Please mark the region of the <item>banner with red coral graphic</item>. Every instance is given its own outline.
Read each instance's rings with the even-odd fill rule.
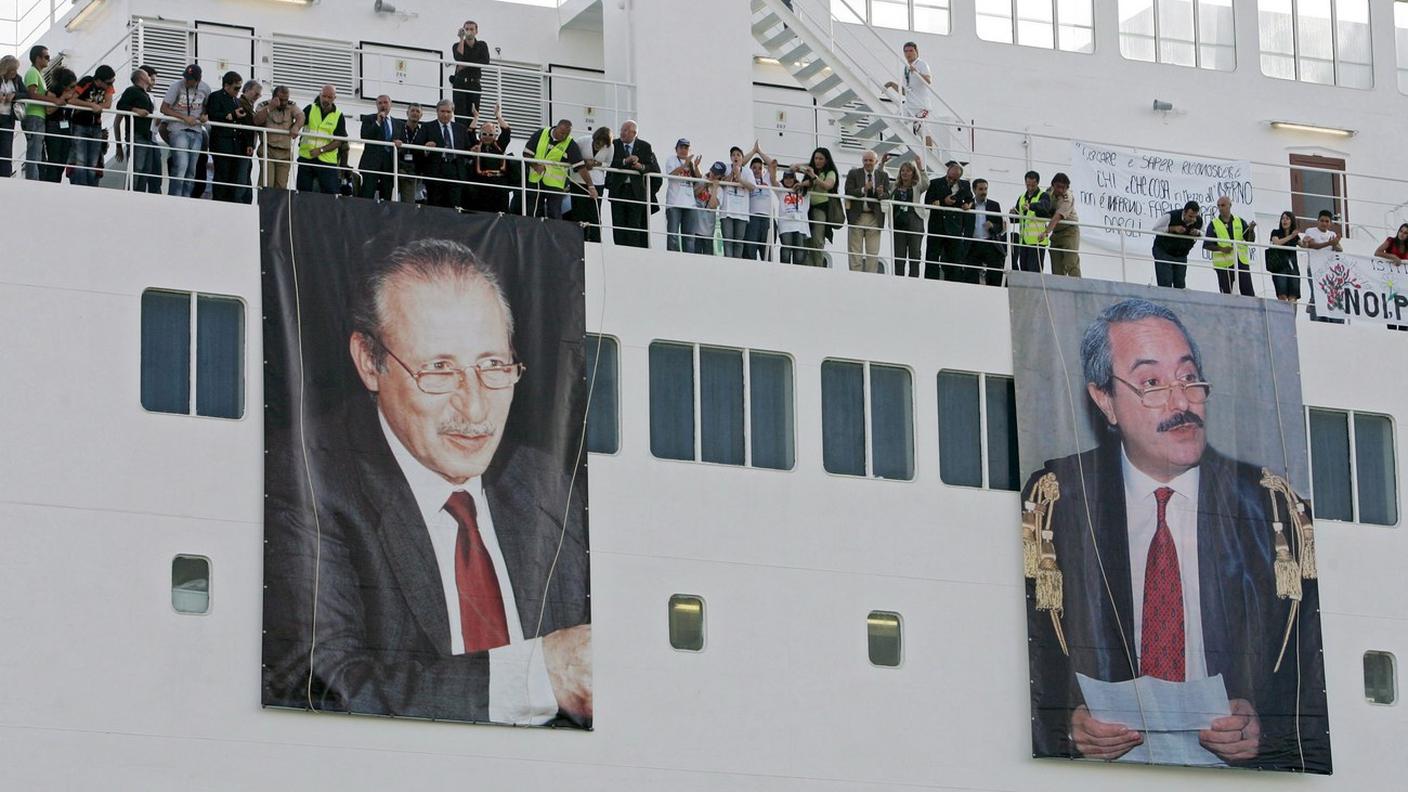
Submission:
[[[1327,251],[1312,251],[1309,255],[1309,269],[1314,303],[1322,316],[1390,324],[1408,324],[1408,262]]]

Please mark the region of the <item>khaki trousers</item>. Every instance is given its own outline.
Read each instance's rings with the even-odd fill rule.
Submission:
[[[288,180],[292,156],[292,151],[285,152],[269,150],[267,162],[261,162],[262,171],[261,176],[261,187],[273,187],[279,189],[288,189]]]
[[[880,271],[877,255],[880,247],[881,233],[881,216],[871,212],[866,212],[859,215],[854,223],[850,224],[848,235],[849,268],[853,271],[876,273]]]
[[[1078,226],[1066,226],[1057,229],[1050,237],[1049,257],[1051,262],[1051,270],[1053,274],[1075,277],[1081,277],[1079,252],[1080,242],[1080,230]]]

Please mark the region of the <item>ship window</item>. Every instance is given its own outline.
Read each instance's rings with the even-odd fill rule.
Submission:
[[[210,586],[210,564],[207,558],[196,556],[178,555],[173,558],[171,570],[171,601],[173,609],[180,613],[189,614],[206,614],[209,610]]]
[[[1235,33],[1232,0],[1119,0],[1119,18],[1120,52],[1127,59],[1186,66],[1215,70],[1234,70],[1236,65]]]
[[[1397,0],[1394,5],[1395,35],[1398,81],[1399,92],[1408,94],[1408,0]]]
[[[619,449],[619,347],[616,340],[607,336],[588,334],[585,340],[585,373],[590,385],[590,399],[586,422],[586,447],[589,452],[608,454],[615,454]]]
[[[1317,408],[1308,411],[1314,513],[1317,518],[1385,525],[1397,524],[1396,460],[1392,420],[1387,416]]]
[[[948,484],[1014,491],[1020,486],[1016,444],[1015,387],[1012,377],[962,372],[945,371],[938,374],[939,459],[941,480]]]
[[[871,611],[867,618],[868,652],[870,661],[873,665],[883,667],[899,667],[902,659],[902,630],[901,619],[898,613],[882,611]]]
[[[774,469],[791,469],[794,459],[792,362],[788,356],[776,353],[656,341],[650,348],[651,449],[655,457]]]
[[[1367,89],[1373,86],[1373,62],[1368,0],[1259,0],[1260,61],[1263,73],[1272,77],[1322,84]]]
[[[821,369],[823,440],[823,460],[825,469],[830,473],[908,480],[914,476],[913,407],[911,376],[906,368],[889,365],[832,360],[825,360]]]
[[[989,41],[1073,52],[1089,53],[1094,51],[1093,13],[1091,0],[976,0],[976,25],[979,38]]]
[[[1366,701],[1374,704],[1389,705],[1396,703],[1396,678],[1395,659],[1392,654],[1380,651],[1366,651],[1363,657],[1364,687]]]
[[[906,29],[946,36],[950,31],[950,12],[951,0],[830,0],[831,16],[838,21],[859,25],[863,20],[876,27],[902,30]]]
[[[1346,164],[1345,159],[1301,154],[1289,154],[1292,211],[1303,228],[1315,224],[1320,210],[1328,210],[1333,214],[1335,222],[1332,228],[1348,239],[1351,230],[1347,215],[1346,184],[1345,172]]]
[[[147,289],[141,297],[141,403],[148,411],[226,418],[241,418],[244,410],[244,305],[238,298],[153,289]]]
[[[703,650],[705,640],[704,625],[704,602],[699,596],[676,594],[670,597],[668,605],[668,624],[670,645],[677,650],[696,652]]]

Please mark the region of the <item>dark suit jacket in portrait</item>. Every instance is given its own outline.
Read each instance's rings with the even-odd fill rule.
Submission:
[[[375,143],[366,144],[357,169],[364,174],[390,174],[393,169],[393,163],[397,150],[390,145],[379,145]],[[403,139],[405,122],[401,119],[387,118],[391,128],[389,137],[383,126],[377,123],[376,113],[361,115],[360,139],[367,141],[379,141],[383,143]]]
[[[929,213],[928,232],[953,236],[967,236],[965,229],[972,231],[972,216],[961,211],[962,205],[974,201],[969,181],[961,179],[951,186],[946,178],[942,177],[931,180],[923,201],[931,207]],[[940,202],[951,195],[956,200],[952,206],[934,207],[936,201]]]
[[[1262,727],[1261,754],[1246,765],[1266,769],[1302,769],[1302,751],[1329,771],[1329,744],[1317,580],[1305,579],[1298,619],[1279,671],[1274,671],[1292,602],[1278,597],[1273,569],[1274,553],[1270,491],[1261,485],[1261,469],[1226,457],[1208,447],[1200,465],[1197,533],[1202,627],[1208,676],[1222,673],[1229,699],[1247,699],[1257,711]],[[1035,610],[1035,585],[1027,580],[1030,666],[1033,677],[1033,749],[1041,756],[1078,756],[1069,736],[1070,715],[1083,701],[1075,673],[1114,683],[1135,678],[1139,648],[1134,632],[1128,531],[1120,447],[1117,440],[1083,453],[1049,461],[1031,477],[1023,491],[1029,502],[1038,479],[1053,472],[1061,490],[1052,521],[1053,542],[1064,585],[1062,628],[1071,655],[1062,653],[1048,612]]]
[[[637,137],[632,146],[632,154],[637,157],[645,168],[639,175],[607,172],[605,182],[605,186],[612,199],[627,199],[634,202],[649,200],[652,214],[660,209],[654,198],[663,181],[651,176],[660,174],[660,166],[651,146],[647,141]],[[613,141],[613,154],[609,167],[614,169],[631,170],[624,162],[627,156],[625,152],[625,144],[618,138]]]
[[[988,199],[980,206],[974,198],[974,211],[986,211],[986,220],[993,223],[993,229],[984,241],[991,243],[1002,243],[1005,226],[1005,219],[1000,205],[996,200]],[[974,238],[977,218],[976,214],[969,213],[964,215],[962,226],[962,233],[964,237]]]
[[[269,448],[267,482],[287,482],[289,491],[270,491],[266,503],[263,700],[265,705],[469,721],[488,721],[490,662],[487,651],[453,655],[445,597],[428,531],[407,480],[398,466],[370,399],[358,399],[306,432],[313,481],[307,479],[299,446]],[[567,509],[569,483],[560,463],[533,449],[503,442],[483,478],[484,490],[526,640],[590,621],[587,546],[580,479]],[[312,646],[316,581],[316,646]]]
[[[846,211],[847,223],[856,224],[862,212],[870,212],[876,215],[881,225],[883,225],[884,215],[879,201],[887,200],[890,196],[891,184],[888,174],[877,165],[873,175],[876,193],[872,196],[863,196],[866,176],[863,166],[848,171],[844,186],[844,192],[846,196]]]

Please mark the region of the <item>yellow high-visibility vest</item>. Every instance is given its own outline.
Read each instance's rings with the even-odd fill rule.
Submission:
[[[562,162],[573,139],[569,136],[559,143],[550,146],[550,127],[540,133],[534,159],[555,162]],[[530,171],[529,180],[532,185],[540,183],[551,188],[561,190],[566,187],[568,176],[568,168],[560,165],[546,165],[541,173],[536,170]]]
[[[1018,210],[1021,240],[1024,245],[1031,245],[1050,246],[1050,239],[1040,240],[1040,235],[1045,231],[1048,224],[1047,220],[1037,217],[1032,205],[1042,200],[1045,196],[1045,192],[1038,189],[1036,195],[1029,200],[1026,193],[1019,197]]]
[[[341,118],[341,110],[335,110],[324,117],[320,106],[316,101],[311,105],[299,148],[299,156],[306,160],[313,159],[312,151],[330,143]],[[318,161],[335,166],[338,161],[338,151],[335,147],[324,152],[317,157]]]
[[[1241,218],[1234,216],[1230,229],[1220,218],[1215,216],[1211,224],[1217,239],[1227,242],[1233,242],[1233,251],[1213,250],[1212,259],[1214,267],[1224,269],[1231,268],[1236,260],[1245,265],[1250,264],[1249,250],[1246,245],[1236,243],[1244,238],[1245,228]]]

